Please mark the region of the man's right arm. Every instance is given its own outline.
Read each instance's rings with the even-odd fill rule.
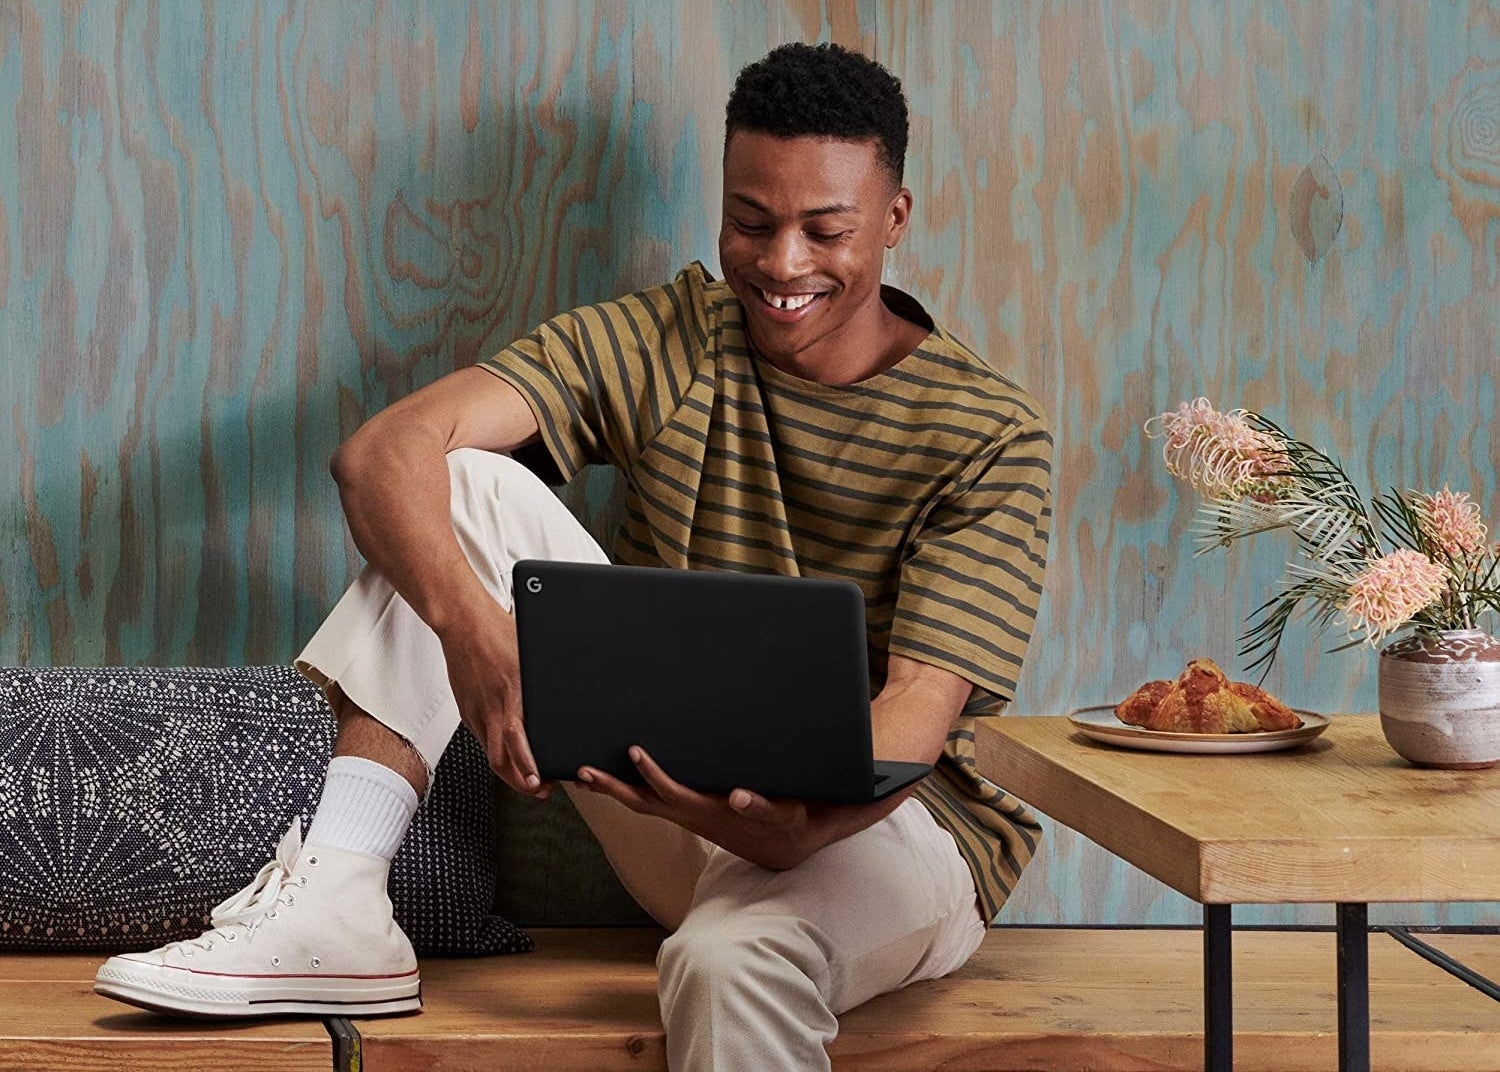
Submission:
[[[456,371],[403,398],[371,418],[335,451],[329,463],[354,543],[366,560],[383,575],[442,640],[461,714],[484,746],[497,773],[516,789],[530,792],[527,779],[536,772],[522,731],[513,620],[490,595],[462,552],[450,522],[450,477],[445,455],[463,446],[506,453],[538,439],[539,425],[527,402],[513,386],[477,366]]]

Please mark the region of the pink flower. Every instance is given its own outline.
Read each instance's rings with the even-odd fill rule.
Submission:
[[[1191,443],[1199,429],[1210,428],[1219,415],[1206,398],[1200,397],[1192,403],[1182,402],[1176,411],[1169,411],[1147,421],[1145,426],[1148,436],[1166,436],[1165,450],[1180,451]],[[1151,427],[1152,422],[1160,422],[1161,428],[1159,432],[1152,432]]]
[[[1401,549],[1376,559],[1352,581],[1340,609],[1352,627],[1365,630],[1367,639],[1373,644],[1404,624],[1415,614],[1439,598],[1447,589],[1451,576],[1446,568],[1417,551]]]
[[[1291,479],[1280,474],[1285,466],[1285,456],[1275,437],[1250,427],[1247,409],[1217,412],[1207,398],[1199,398],[1190,403],[1181,403],[1176,411],[1165,412],[1147,421],[1144,429],[1151,438],[1164,438],[1163,454],[1168,472],[1182,478],[1209,498],[1238,498],[1249,496],[1263,502],[1275,500],[1277,490]]]
[[[1480,507],[1471,501],[1467,493],[1454,493],[1445,485],[1442,491],[1433,495],[1412,495],[1412,501],[1418,515],[1423,533],[1450,558],[1460,560],[1476,557],[1485,551],[1488,540],[1488,532],[1481,520]]]

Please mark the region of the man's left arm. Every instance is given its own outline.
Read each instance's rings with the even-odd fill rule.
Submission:
[[[699,793],[676,782],[641,749],[632,749],[632,757],[647,784],[633,787],[594,768],[582,768],[579,778],[588,788],[611,796],[636,811],[666,818],[753,863],[778,870],[791,868],[822,848],[882,820],[910,796],[914,785],[872,804],[852,805],[767,798],[741,788],[727,795]],[[955,673],[904,656],[891,655],[884,687],[872,703],[873,753],[881,759],[935,764],[941,754],[947,735],[974,686]]]

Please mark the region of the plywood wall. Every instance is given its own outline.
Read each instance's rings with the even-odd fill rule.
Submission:
[[[874,54],[904,79],[914,114],[907,178],[917,201],[912,236],[891,258],[890,277],[1041,398],[1054,419],[1056,524],[1045,603],[1016,710],[1051,713],[1109,698],[1200,653],[1231,661],[1239,625],[1281,571],[1280,547],[1232,558],[1191,559],[1192,500],[1172,485],[1139,430],[1146,417],[1192,395],[1264,409],[1343,457],[1365,483],[1467,488],[1497,516],[1495,410],[1500,270],[1500,19],[1482,3],[1044,2],[713,2],[58,3],[0,0],[0,659],[9,664],[287,662],[359,568],[325,464],[336,443],[389,402],[504,343],[554,311],[659,281],[694,257],[715,265],[723,102],[737,69],[781,41],[833,39]],[[1060,829],[1004,917],[1028,921],[1191,920],[1187,902]],[[1337,711],[1374,706],[1374,666],[1368,650],[1329,656],[1299,633],[1269,683],[1303,705]],[[1495,911],[1403,908],[1405,920],[1496,922]],[[610,482],[596,473],[568,495],[604,510]],[[1312,919],[1316,914],[1270,909],[1244,919]]]

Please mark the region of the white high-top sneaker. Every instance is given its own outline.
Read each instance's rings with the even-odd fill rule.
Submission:
[[[302,846],[300,820],[294,819],[275,854],[249,885],[217,906],[211,914],[212,928],[199,937],[170,943],[153,950],[110,957],[98,971],[94,988],[97,993],[154,1011],[205,1016],[310,1015],[370,1016],[421,1009],[418,966],[410,941],[394,920],[385,886],[390,862],[376,856],[323,845]]]

